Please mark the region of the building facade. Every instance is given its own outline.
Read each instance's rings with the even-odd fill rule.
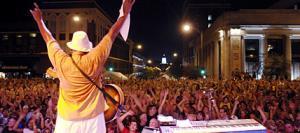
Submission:
[[[47,68],[51,65],[47,55],[47,49],[41,36],[35,29],[32,25],[34,24],[26,22],[20,23],[12,23],[2,24],[0,28],[0,72],[4,72],[6,75],[6,77],[19,77],[27,75],[31,74],[40,74],[44,73]]]
[[[284,9],[265,9],[261,10],[257,9],[258,10],[243,10],[223,13],[224,14],[217,18],[213,24],[201,34],[201,42],[197,44],[196,55],[200,55],[197,58],[198,65],[205,68],[207,72],[207,76],[216,79],[230,79],[232,72],[237,71],[248,72],[253,75],[254,75],[259,79],[263,74],[265,64],[268,60],[268,55],[274,54],[282,56],[286,60],[288,79],[296,79],[300,77],[300,10]]]

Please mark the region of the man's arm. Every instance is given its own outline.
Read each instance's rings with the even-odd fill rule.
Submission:
[[[120,117],[117,117],[117,122],[118,128],[120,129],[121,133],[125,127],[123,123],[123,121],[127,116],[131,116],[135,114],[134,113],[132,110],[130,110],[124,114]]]
[[[39,7],[35,2],[34,5],[35,6],[34,10],[30,10],[31,13],[37,24],[41,34],[45,42],[47,43],[52,40],[54,40],[54,39],[52,35],[48,29],[47,28],[44,22],[42,17],[42,13]]]
[[[233,116],[237,116],[235,115],[237,107],[239,103],[238,99],[236,97],[234,104],[233,111],[232,109],[231,117]]]
[[[123,8],[124,16],[120,17],[110,29],[108,33],[105,36],[99,43],[96,47],[89,52],[90,57],[93,57],[89,59],[91,59],[96,58],[99,62],[96,64],[104,65],[109,55],[111,50],[112,44],[119,33],[121,28],[125,22],[126,21],[126,17],[129,17],[129,14],[133,5],[135,1],[136,0],[125,0],[123,4]]]
[[[266,120],[267,122],[267,118],[265,114],[265,113],[260,105],[257,106],[257,112],[258,110],[262,118],[262,124],[265,124]]]
[[[215,108],[215,111],[218,119],[219,118],[220,120],[220,115],[218,106],[215,99],[213,99],[211,100],[214,110]]]
[[[162,110],[163,107],[166,101],[167,95],[168,95],[168,91],[167,89],[164,93],[164,96],[162,101],[158,109],[158,114],[161,114]]]
[[[130,17],[129,14],[131,11],[132,7],[135,2],[135,0],[125,0],[123,4],[123,8],[124,16],[120,17],[110,29],[107,35],[108,35],[113,42],[115,39],[118,35],[120,31],[120,30],[124,23],[127,17]]]
[[[139,98],[138,98],[136,94],[129,94],[131,98],[132,96],[132,100],[133,99],[135,103],[142,112],[146,112],[146,109],[142,107],[142,105]]]

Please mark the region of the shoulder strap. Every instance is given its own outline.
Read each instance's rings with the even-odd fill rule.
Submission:
[[[75,66],[86,79],[87,79],[100,90],[100,93],[101,91],[106,101],[106,98],[110,98],[108,99],[111,100],[114,105],[118,107],[118,109],[122,111],[126,109],[113,98],[102,88],[95,83],[95,81],[94,81],[85,73],[80,68],[75,62],[71,55],[70,56],[72,61]]]

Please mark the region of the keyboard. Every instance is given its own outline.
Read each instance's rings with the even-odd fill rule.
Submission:
[[[206,132],[204,133],[217,132],[225,132],[244,133],[264,133],[266,132],[266,128],[262,125],[256,121],[252,119],[241,119],[237,120],[221,120],[201,121],[191,121],[191,127],[187,127],[167,126],[161,126],[161,129],[162,133],[199,133]]]

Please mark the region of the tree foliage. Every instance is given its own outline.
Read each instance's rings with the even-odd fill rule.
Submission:
[[[264,68],[264,76],[269,77],[275,76],[278,77],[287,77],[289,73],[287,72],[288,68],[288,62],[284,56],[279,55],[275,54],[270,54],[272,55],[268,55],[265,61]]]
[[[145,79],[153,79],[159,76],[160,72],[160,70],[154,67],[146,67],[142,72],[142,78]]]

